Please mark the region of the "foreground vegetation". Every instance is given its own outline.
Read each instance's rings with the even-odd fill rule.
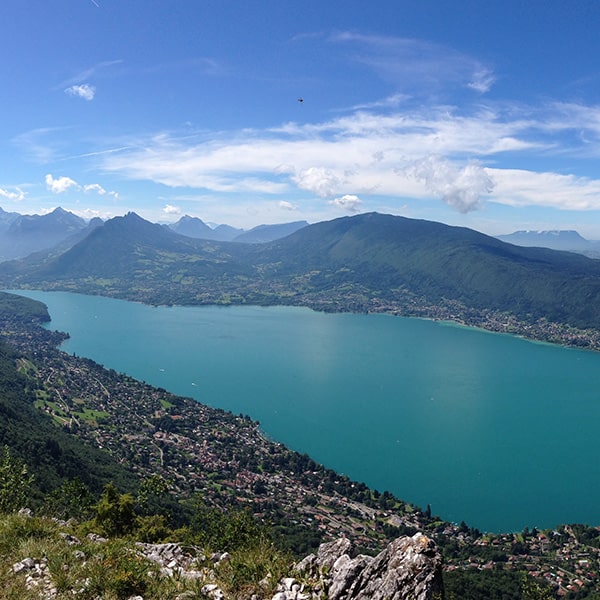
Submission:
[[[271,597],[280,578],[291,571],[292,562],[289,556],[275,547],[262,532],[242,528],[225,534],[218,542],[227,545],[229,533],[235,533],[236,542],[225,556],[223,552],[212,553],[210,546],[203,544],[203,538],[192,526],[183,531],[169,531],[163,527],[159,541],[185,540],[179,543],[166,546],[176,558],[170,561],[169,567],[151,552],[165,548],[164,544],[139,542],[149,537],[155,538],[157,531],[138,517],[127,533],[105,537],[113,526],[121,527],[127,522],[121,520],[123,515],[113,515],[121,521],[107,524],[106,515],[101,519],[101,504],[107,509],[107,490],[98,505],[95,519],[79,522],[62,522],[43,516],[34,517],[24,513],[0,515],[0,575],[1,597],[8,599],[70,598],[119,600],[141,595],[146,600],[164,600],[170,598],[207,598],[207,586],[217,586],[230,598],[249,598],[253,593],[263,597]]]

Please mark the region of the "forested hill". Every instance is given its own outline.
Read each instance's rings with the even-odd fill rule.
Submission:
[[[46,306],[42,303],[35,300],[19,296],[4,292],[0,292],[0,321],[9,317],[21,323],[42,323],[50,321],[50,316]]]
[[[542,320],[583,329],[600,330],[600,262],[573,253],[515,246],[466,228],[375,213],[363,214],[311,225],[275,242],[254,245],[200,240],[180,236],[168,228],[152,224],[132,213],[110,220],[64,254],[44,262],[14,262],[0,265],[0,282],[7,287],[32,286],[122,297],[158,304],[241,303],[306,305],[325,310],[383,311],[461,320],[485,326],[491,311],[495,323],[516,319],[521,325]]]
[[[414,295],[432,304],[455,301],[469,308],[504,311],[525,319],[545,318],[582,327],[600,327],[600,311],[597,300],[600,293],[600,262],[576,254],[539,248],[526,248],[515,246],[466,228],[452,227],[439,223],[371,213],[318,224],[307,228],[273,245],[270,252],[270,259],[280,263],[279,271],[292,274],[321,272],[311,278],[340,291],[357,282],[373,298],[379,298],[386,303],[403,302],[402,296]]]

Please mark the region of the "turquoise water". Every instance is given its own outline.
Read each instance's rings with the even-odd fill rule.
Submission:
[[[63,292],[21,292],[46,303],[52,318],[51,328],[71,333],[63,349],[182,395],[190,396],[209,405],[253,416],[270,436],[328,466],[382,491],[388,490],[447,519],[490,531],[517,531],[526,526],[544,528],[572,522],[600,525],[600,353],[574,350],[442,323],[382,315],[326,314],[291,307],[153,307],[117,300]]]

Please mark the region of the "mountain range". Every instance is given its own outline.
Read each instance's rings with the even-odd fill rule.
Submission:
[[[78,234],[85,236],[85,232],[90,230],[96,225],[95,221],[88,223],[83,219],[59,207],[45,215],[21,215],[17,213],[8,213],[3,210],[0,214],[0,260],[7,260],[24,257],[35,252],[49,249],[72,238],[73,243],[79,239]]]
[[[286,236],[308,225],[307,221],[297,221],[283,224],[259,225],[247,231],[224,224],[212,228],[198,218],[185,215],[179,219],[176,223],[169,225],[172,230],[182,235],[199,239],[218,241],[232,241],[244,243],[263,243],[275,240]]]
[[[104,222],[97,217],[87,221],[59,207],[52,212],[42,215],[25,215],[0,209],[0,262],[25,257],[36,252],[52,250],[52,254],[60,254],[85,237],[94,229]],[[248,230],[238,228],[225,224],[210,226],[197,217],[184,215],[176,222],[165,226],[177,233],[192,238],[216,241],[233,241],[243,243],[267,243],[287,236],[308,225],[308,221],[297,221],[280,224],[262,224]],[[592,258],[600,258],[600,241],[586,240],[575,230],[521,230],[508,234],[495,236],[500,240],[519,246],[548,248],[579,253]]]
[[[103,222],[97,217],[88,222],[72,213],[59,207],[50,213],[42,215],[24,215],[14,212],[7,212],[0,208],[0,262],[15,259],[23,258],[31,254],[42,251],[52,251],[52,254],[63,252],[86,236]],[[199,218],[185,215],[176,223],[166,226],[178,233],[188,237],[218,241],[235,241],[243,243],[263,243],[283,237],[307,225],[307,221],[298,221],[284,224],[260,225],[247,231],[224,224],[219,225],[213,228],[207,225]]]
[[[586,329],[600,328],[600,262],[576,254],[540,248],[516,246],[470,229],[376,213],[368,213],[305,226],[285,238],[262,244],[244,244],[196,239],[177,234],[169,228],[146,221],[134,213],[108,221],[57,257],[36,257],[0,264],[0,282],[6,287],[32,286],[114,296],[158,304],[244,303],[305,305],[324,310],[383,311],[477,322],[493,311],[497,319],[514,318],[526,324],[544,319],[554,323]]]

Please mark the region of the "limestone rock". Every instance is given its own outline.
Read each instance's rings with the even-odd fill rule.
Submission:
[[[318,593],[312,596],[317,598],[326,597],[330,600],[431,600],[443,597],[442,568],[442,558],[434,541],[422,534],[418,533],[411,537],[401,537],[389,544],[386,549],[375,557],[360,555],[352,558],[352,545],[344,538],[321,546],[316,557],[308,558],[297,565],[298,572],[310,577]]]
[[[317,553],[317,562],[321,568],[332,568],[337,559],[343,555],[347,555],[352,556],[354,553],[354,548],[352,542],[344,537],[331,542],[325,543],[320,546]]]

